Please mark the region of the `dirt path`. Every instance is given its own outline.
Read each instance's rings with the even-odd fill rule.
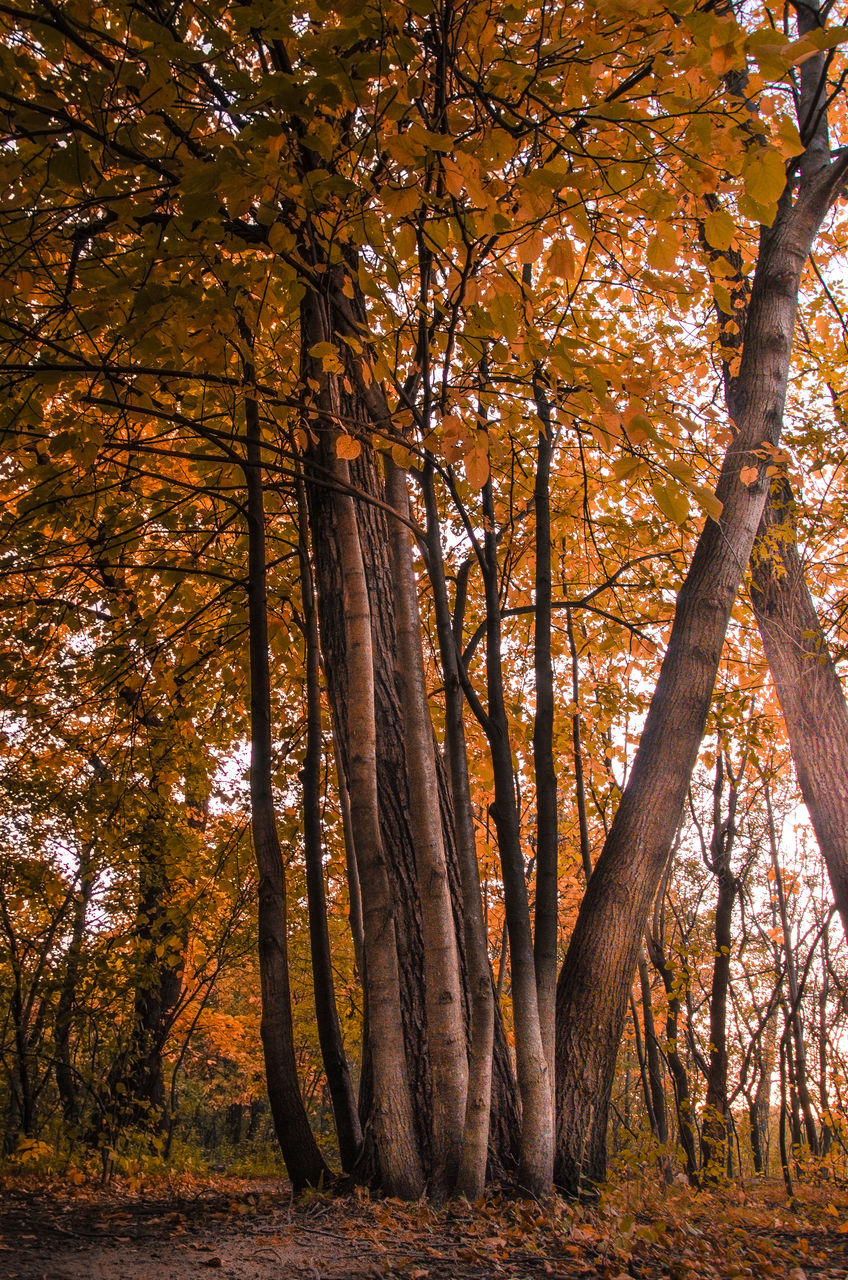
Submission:
[[[355,1196],[337,1200],[318,1196],[293,1205],[287,1187],[279,1182],[223,1181],[142,1192],[49,1188],[5,1182],[0,1210],[0,1277],[4,1280],[201,1280],[206,1275],[232,1280],[490,1280],[726,1280],[759,1276],[781,1280],[846,1280],[848,1276],[848,1223],[821,1199],[802,1221],[794,1209],[754,1202],[721,1204],[701,1198],[675,1201],[663,1218],[613,1207],[591,1216],[561,1203],[552,1207],[497,1199],[478,1210],[458,1205],[436,1215],[427,1205],[407,1206]]]

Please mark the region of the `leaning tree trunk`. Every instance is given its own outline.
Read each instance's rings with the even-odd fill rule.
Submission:
[[[801,274],[820,224],[841,188],[848,162],[844,155],[832,164],[816,133],[799,165],[795,199],[792,186],[784,193],[773,227],[763,228],[746,319],[740,369],[732,385],[730,407],[735,433],[721,470],[716,494],[723,506],[719,523],[708,517],[678,599],[669,643],[628,782],[582,904],[557,987],[557,1184],[572,1195],[595,1188],[605,1177],[607,1120],[616,1059],[640,944],[650,907],[668,857],[703,734],[728,621],[764,508],[768,489],[764,453],[780,439]],[[805,100],[805,110],[811,112],[819,93],[813,86]]]
[[[789,482],[784,477],[773,483],[771,495],[764,512],[752,557],[750,596],[773,681],[785,721],[798,781],[828,872],[835,903],[848,938],[848,705],[806,580],[797,545],[795,504]]]

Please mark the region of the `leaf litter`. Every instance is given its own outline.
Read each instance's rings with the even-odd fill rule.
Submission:
[[[294,1202],[288,1184],[279,1180],[181,1178],[103,1188],[18,1178],[0,1181],[0,1278],[6,1280],[197,1280],[207,1274],[233,1280],[492,1280],[733,1280],[756,1276],[771,1280],[843,1280],[848,1274],[848,1190],[827,1185],[802,1187],[791,1202],[777,1183],[763,1182],[743,1193],[736,1188],[699,1193],[687,1187],[624,1183],[605,1193],[598,1204],[587,1208],[556,1198],[545,1204],[493,1194],[477,1207],[456,1201],[439,1210],[424,1202],[411,1205],[359,1191],[343,1196],[307,1195]]]

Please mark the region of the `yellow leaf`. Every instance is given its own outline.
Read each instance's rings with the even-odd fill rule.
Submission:
[[[723,504],[712,490],[703,485],[697,484],[691,486],[691,490],[696,498],[702,510],[717,523],[720,519],[723,509]]]
[[[393,444],[391,450],[392,459],[397,467],[402,470],[407,470],[410,466],[412,462],[412,455],[408,449],[402,445],[398,444]]]
[[[655,234],[649,239],[647,249],[647,263],[652,269],[660,271],[671,271],[675,266],[680,245],[680,238],[678,233],[672,225],[667,223],[660,223],[657,228]]]
[[[630,477],[643,468],[644,465],[642,459],[637,456],[631,455],[625,455],[625,456],[615,459],[612,465],[613,473],[617,481],[621,481]]]
[[[689,514],[689,504],[687,495],[675,486],[657,482],[652,486],[655,499],[660,510],[666,518],[678,526],[684,524]]]
[[[573,280],[576,273],[576,267],[574,255],[570,242],[563,237],[554,242],[548,255],[547,265],[552,274],[565,281]]]
[[[464,458],[465,472],[470,485],[477,489],[482,488],[489,476],[488,442],[484,433],[481,438],[479,434],[476,445]]]
[[[747,156],[743,168],[743,178],[746,194],[760,205],[769,205],[776,204],[783,192],[786,180],[784,162],[779,152],[773,149],[761,149],[752,152]]]
[[[719,250],[725,250],[729,248],[733,240],[736,228],[733,219],[725,210],[716,210],[708,215],[704,222],[704,234],[708,245]]]
[[[751,466],[746,466],[741,469],[739,475],[740,482],[745,486],[749,487],[756,483],[759,478],[759,471],[757,467]]]
[[[337,457],[346,460],[352,460],[356,458],[360,455],[362,446],[360,442],[349,435],[342,434],[337,437],[335,446]]]

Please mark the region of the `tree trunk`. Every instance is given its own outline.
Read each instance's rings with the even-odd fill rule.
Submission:
[[[771,1108],[771,1079],[775,1064],[777,1037],[777,1009],[775,1008],[769,1018],[764,1032],[765,1046],[760,1048],[759,1056],[760,1066],[759,1079],[750,1112],[752,1153],[755,1172],[764,1175],[768,1174],[769,1153],[769,1127]]]
[[[462,886],[470,1010],[467,1101],[457,1191],[473,1202],[481,1198],[485,1188],[491,1104],[495,1014],[493,986],[483,912],[470,791],[463,713],[464,702],[459,675],[460,658],[450,612],[431,466],[425,472],[423,484],[427,516],[428,559],[445,690],[445,751],[451,790],[458,860]]]
[[[668,1141],[668,1123],[661,1062],[654,1020],[650,975],[644,953],[640,952],[638,965],[645,1037],[645,1048],[649,1089],[655,1124],[655,1134],[659,1143],[665,1146]]]
[[[491,478],[487,480],[483,495],[483,513],[485,526],[483,564],[486,604],[486,666],[488,705],[484,726],[490,745],[494,779],[494,802],[490,809],[495,823],[503,880],[506,921],[509,937],[512,994],[517,1072],[522,1106],[521,1148],[519,1178],[522,1187],[542,1197],[551,1191],[553,1168],[553,1120],[552,1097],[540,1026],[532,935],[507,713],[503,693],[500,608],[497,551]]]
[[[746,320],[740,370],[730,389],[730,409],[736,433],[724,460],[716,492],[723,505],[720,523],[707,519],[678,599],[669,643],[630,776],[582,904],[557,986],[557,1183],[571,1195],[602,1182],[606,1168],[606,1126],[615,1064],[634,970],[648,913],[670,850],[701,741],[730,612],[751,551],[767,497],[766,465],[761,450],[777,444],[781,431],[800,278],[817,230],[842,184],[845,160],[831,165],[816,146],[801,159],[798,193],[793,206],[791,186],[784,196],[774,225],[763,229]],[[741,477],[747,467],[755,478],[749,486]]]
[[[555,1078],[555,1025],[558,919],[558,798],[553,742],[554,718],[554,690],[551,645],[551,604],[552,598],[550,500],[550,479],[553,448],[553,430],[545,391],[538,369],[533,376],[534,396],[540,421],[534,491],[535,533],[535,561],[534,668],[536,702],[533,732],[533,756],[536,792],[536,888],[534,952],[539,1019],[552,1092]]]
[[[247,495],[251,755],[250,768],[251,825],[258,876],[258,945],[262,1009],[261,1031],[269,1098],[276,1133],[291,1181],[296,1191],[308,1185],[317,1186],[330,1175],[315,1141],[301,1097],[294,1050],[287,945],[287,909],[285,876],[274,808],[272,779],[273,759],[267,616],[267,589],[264,500],[258,410],[256,401],[248,396],[246,404],[246,462],[244,467]]]
[[[802,1020],[800,1010],[801,992],[799,988],[795,951],[792,940],[782,873],[779,861],[778,839],[775,826],[770,787],[766,782],[764,790],[768,823],[769,846],[785,955],[789,1003],[787,1014],[787,1027],[790,1079],[795,1081],[795,1095],[802,1111],[807,1140],[811,1153],[816,1154],[818,1150],[818,1136],[807,1079],[806,1052]],[[789,1045],[794,1045],[794,1052],[790,1052]],[[797,1114],[797,1103],[792,1114]],[[800,1134],[796,1140],[800,1144]]]
[[[714,929],[714,955],[709,1007],[709,1063],[701,1136],[702,1176],[708,1180],[723,1178],[727,1166],[728,1148],[728,1110],[727,1087],[728,1063],[727,1036],[727,1004],[730,981],[733,909],[739,884],[732,873],[730,860],[735,836],[735,815],[738,797],[738,781],[731,776],[726,820],[722,816],[721,808],[725,768],[720,741],[717,745],[713,797],[713,825],[710,852],[710,868],[717,880],[718,889]]]
[[[65,970],[56,1010],[55,1025],[56,1063],[55,1068],[56,1082],[66,1123],[73,1125],[79,1123],[78,1094],[71,1047],[71,1031],[77,984],[81,967],[87,917],[94,881],[90,849],[80,853],[79,891],[76,897],[71,938],[65,961]]]
[[[360,1151],[362,1135],[355,1095],[341,1033],[335,997],[324,878],[320,783],[322,752],[319,639],[311,573],[306,536],[305,497],[300,481],[298,487],[298,505],[300,521],[300,558],[306,678],[307,728],[306,750],[301,774],[304,810],[304,841],[310,941],[316,1016],[320,1047],[333,1109],[342,1169],[352,1174]]]
[[[798,780],[828,872],[835,903],[848,939],[848,706],[805,577],[797,546],[795,502],[787,479],[775,480],[761,523],[752,557],[750,596],[773,681],[785,721]]]
[[[468,1074],[460,970],[442,831],[434,737],[427,696],[416,582],[408,527],[409,507],[406,474],[386,457],[386,496],[399,518],[390,523],[390,558],[396,610],[397,666],[407,763],[411,825],[421,908],[425,1006],[432,1075],[432,1167],[430,1177],[430,1192],[438,1201],[453,1192],[459,1168],[467,1098]]]
[[[420,906],[413,849],[401,707],[397,685],[394,604],[388,558],[388,530],[382,504],[385,500],[373,450],[366,439],[359,457],[350,463],[350,478],[357,494],[356,514],[371,606],[377,739],[377,768],[381,829],[385,847],[392,851],[388,869],[397,916],[402,1005],[402,1029],[413,1095],[417,1136],[425,1171],[430,1163],[430,1063],[424,1004]],[[326,677],[344,775],[349,779],[348,722],[351,703],[358,695],[351,683],[346,654],[336,495],[325,480],[333,464],[332,448],[320,432],[307,451],[307,484]],[[489,1160],[493,1171],[508,1172],[514,1167],[515,1138],[518,1126],[515,1084],[499,1010],[495,1009]],[[439,803],[460,961],[465,965],[462,893],[450,790],[438,759]],[[343,399],[344,420],[359,423],[366,436],[371,426],[356,399]]]

